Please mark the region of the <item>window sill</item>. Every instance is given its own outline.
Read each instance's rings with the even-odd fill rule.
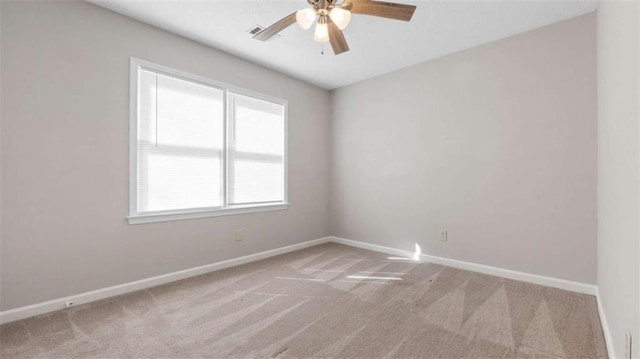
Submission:
[[[202,211],[184,212],[166,213],[162,213],[139,215],[135,215],[126,217],[129,224],[140,224],[158,222],[172,221],[181,220],[202,218],[252,213],[285,210],[288,208],[288,203],[277,203],[279,204],[255,205],[243,207],[236,207],[221,209]]]

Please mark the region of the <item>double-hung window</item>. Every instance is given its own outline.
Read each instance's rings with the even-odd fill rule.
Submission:
[[[131,59],[131,84],[130,203],[129,224],[286,209],[286,101],[269,97],[136,59]]]

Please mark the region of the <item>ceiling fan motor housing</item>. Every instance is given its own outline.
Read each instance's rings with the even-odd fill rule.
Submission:
[[[331,9],[331,8],[335,7],[334,2],[335,4],[336,0],[307,0],[310,5],[318,12],[322,11],[326,13],[328,13]]]

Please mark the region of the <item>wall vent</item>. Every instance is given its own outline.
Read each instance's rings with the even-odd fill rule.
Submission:
[[[248,29],[247,32],[252,35],[254,35],[258,33],[264,29],[264,27],[260,25],[255,25]]]
[[[265,27],[260,25],[255,25],[248,29],[247,32],[252,36],[253,36],[258,33],[265,29]],[[268,40],[266,41],[271,41],[281,36],[279,35],[281,34],[276,34]]]

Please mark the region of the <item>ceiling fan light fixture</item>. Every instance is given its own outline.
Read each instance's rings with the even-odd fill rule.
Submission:
[[[309,29],[314,22],[316,15],[316,13],[314,9],[310,8],[306,8],[296,12],[296,21],[299,26],[303,29],[305,30]]]
[[[319,20],[316,24],[314,33],[313,40],[317,42],[325,42],[329,41],[329,35],[327,23],[325,18],[321,17],[320,18]]]
[[[340,30],[344,30],[349,24],[351,19],[351,12],[347,10],[343,9],[339,7],[335,7],[330,11],[329,15],[331,19],[337,26]]]
[[[342,31],[349,25],[352,14],[373,16],[403,21],[410,21],[416,9],[415,5],[387,2],[383,0],[306,0],[310,7],[293,12],[274,23],[270,26],[261,30],[256,33],[252,32],[254,40],[266,41],[276,36],[279,32],[296,23],[303,29],[308,29],[316,22],[313,37],[314,41],[323,43],[329,41],[335,56],[349,51],[349,46]]]

